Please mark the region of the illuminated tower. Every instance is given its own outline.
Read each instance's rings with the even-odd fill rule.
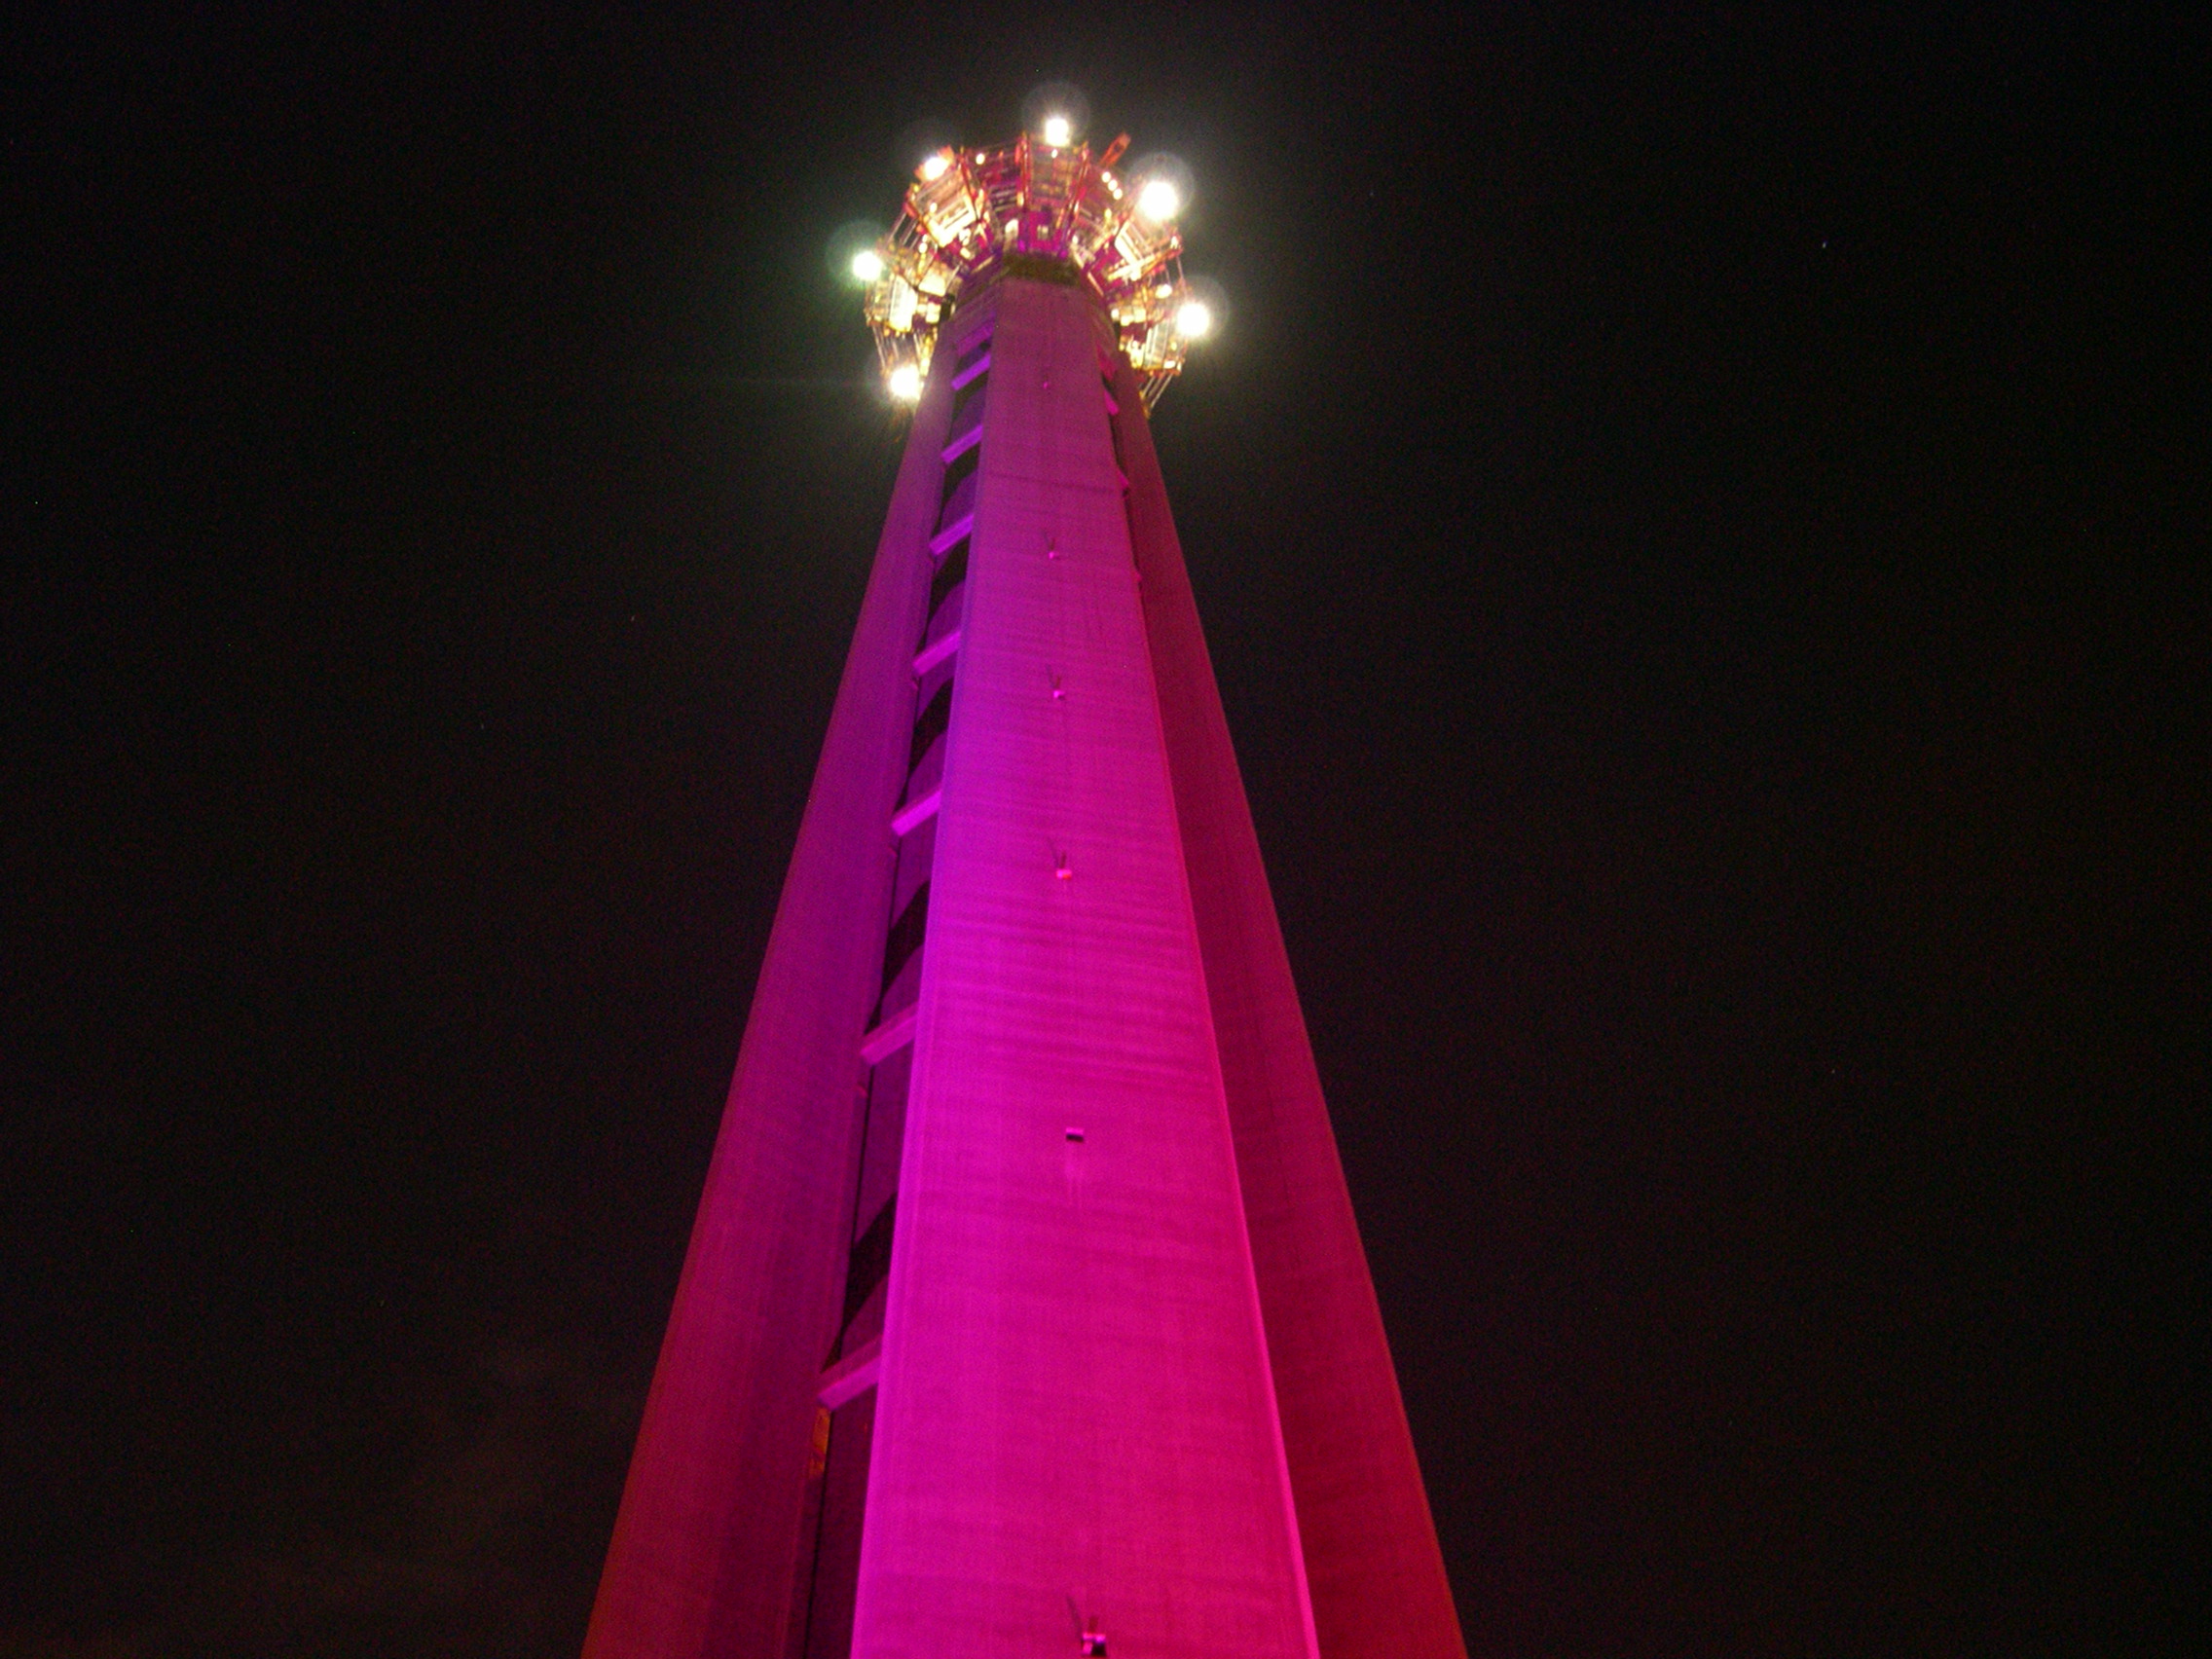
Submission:
[[[1052,119],[1008,146],[933,155],[919,169],[896,231],[856,262],[893,394],[914,403],[911,432],[767,953],[586,1642],[589,1659],[1456,1659],[1464,1653],[1309,1050],[1148,428],[1149,409],[1206,322],[1180,272],[1174,179],[1115,174],[1124,139],[1095,157]]]

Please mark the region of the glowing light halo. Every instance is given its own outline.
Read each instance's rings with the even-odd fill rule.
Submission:
[[[1157,177],[1147,181],[1141,188],[1138,195],[1137,211],[1149,219],[1163,223],[1174,219],[1182,207],[1181,194],[1171,180]]]
[[[918,402],[922,389],[922,377],[920,368],[913,362],[904,362],[892,369],[887,378],[887,389],[895,400],[906,403]]]
[[[851,270],[854,276],[864,283],[872,283],[882,276],[886,268],[881,256],[874,248],[864,248],[855,253],[851,262]]]
[[[1041,134],[1046,144],[1054,148],[1067,148],[1073,140],[1073,129],[1069,117],[1056,113],[1046,117],[1041,126]]]
[[[1191,298],[1185,300],[1176,312],[1176,326],[1185,339],[1194,341],[1205,338],[1212,330],[1214,319],[1210,309],[1202,299]]]

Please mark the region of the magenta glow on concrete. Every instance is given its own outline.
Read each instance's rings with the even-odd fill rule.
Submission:
[[[909,734],[909,657],[923,598],[914,578],[940,478],[934,438],[943,430],[949,401],[940,387],[919,407],[762,968],[699,1213],[648,1400],[584,1649],[587,1659],[780,1654],[796,1561],[818,1372],[834,1330],[844,1267],[837,1232],[849,1209],[855,1052],[881,958],[890,875],[882,851]]]
[[[1010,279],[997,287],[967,604],[944,773],[853,1652],[868,1656],[1072,1652],[1071,1601],[1130,1653],[1297,1655],[1313,1652],[1223,1091],[1105,403],[1093,307],[1080,288]]]
[[[1458,1659],[1465,1651],[1310,1049],[1148,424],[1126,412],[1117,418],[1130,489],[1129,512],[1148,637],[1237,1154],[1239,1172],[1320,1644],[1327,1659]]]
[[[1091,294],[1075,285],[1006,277],[963,301],[919,411],[773,937],[586,1645],[589,1659],[743,1655],[748,1659],[1025,1659],[1104,1644],[1119,1659],[1448,1659],[1463,1653],[1360,1247],[1136,388]]]

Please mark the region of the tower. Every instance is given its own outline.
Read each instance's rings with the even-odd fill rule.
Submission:
[[[914,403],[908,442],[769,945],[586,1641],[586,1659],[1458,1659],[1464,1653],[1328,1121],[1149,431],[1149,411],[1206,319],[1181,273],[1174,180],[1115,173],[1125,138],[1096,157],[1051,119],[1007,146],[935,154],[920,166],[896,231],[856,262],[893,394]]]

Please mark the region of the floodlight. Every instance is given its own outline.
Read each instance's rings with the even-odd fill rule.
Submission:
[[[851,262],[852,275],[861,281],[872,283],[883,275],[885,268],[884,261],[873,248],[864,248],[855,254]]]
[[[1146,217],[1156,221],[1170,221],[1181,208],[1181,197],[1173,182],[1164,178],[1153,178],[1143,186],[1138,199],[1138,211]]]
[[[903,363],[893,369],[888,378],[888,390],[895,400],[907,403],[918,402],[921,394],[922,385],[920,369],[912,363]]]

